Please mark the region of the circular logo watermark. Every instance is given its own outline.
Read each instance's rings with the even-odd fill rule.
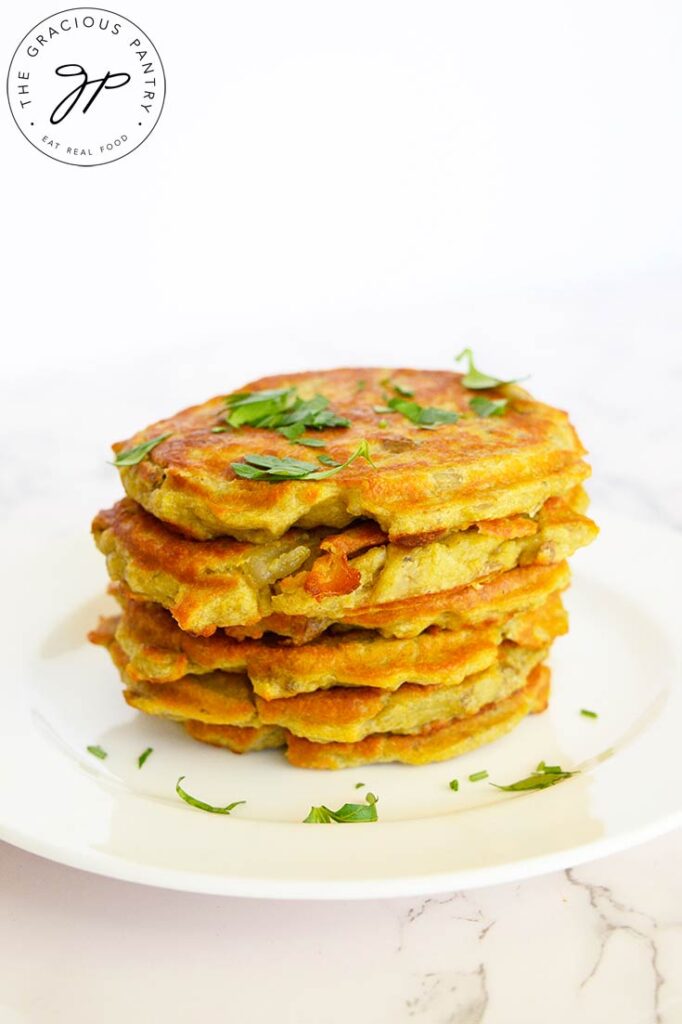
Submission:
[[[80,7],[59,12],[43,20],[24,37],[13,56],[7,77],[7,94],[13,117],[24,136],[40,151],[60,162],[81,166],[92,166],[116,161],[134,150],[150,135],[160,116],[165,98],[165,75],[159,54],[148,36],[133,22],[111,11],[93,7]]]

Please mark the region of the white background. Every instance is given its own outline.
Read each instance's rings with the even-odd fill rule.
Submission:
[[[85,531],[90,501],[110,502],[119,489],[105,462],[108,444],[153,419],[269,372],[341,364],[451,366],[455,352],[471,343],[483,368],[502,376],[531,373],[530,390],[569,409],[593,457],[596,506],[681,527],[682,150],[680,129],[682,7],[671,0],[443,2],[172,2],[129,0],[119,10],[147,31],[161,54],[167,77],[167,103],[156,130],[137,151],[117,163],[88,169],[61,165],[36,152],[19,133],[6,106],[0,118],[2,258],[0,401],[3,447],[0,500],[7,511],[27,501],[74,502]],[[79,875],[5,848],[0,858],[1,901],[12,909],[0,936],[0,1020],[135,1020],[134,1006],[180,1021],[178,944],[189,921],[190,970],[209,1009],[221,976],[212,945],[218,935],[230,986],[259,985],[281,963],[272,994],[239,1003],[239,1021],[260,1021],[277,1012],[276,987],[298,1008],[291,1021],[384,1020],[343,996],[356,936],[377,934],[352,969],[367,972],[373,956],[382,963],[374,996],[391,993],[390,1023],[411,1019],[396,977],[413,971],[415,992],[439,956],[439,917],[423,939],[432,961],[416,949],[395,960],[396,927],[410,916],[405,904],[305,911],[158,894]],[[599,869],[600,885],[617,884],[620,901],[642,896],[635,880],[651,872],[645,903],[682,915],[669,848],[654,844],[629,861],[616,858]],[[4,66],[24,33],[59,6],[24,0],[2,8],[0,33]],[[564,898],[558,879],[524,885],[524,908],[557,908]],[[81,1005],[66,978],[81,958],[107,999]],[[509,927],[499,958],[511,955],[517,913],[497,889],[480,897]],[[623,1024],[652,1020],[641,984],[617,1009]],[[580,1004],[581,1019],[600,1021],[613,1011],[618,988],[607,985],[595,1004]],[[559,941],[567,963],[589,939],[579,914]],[[416,1016],[430,1023],[485,1019],[447,1016],[450,1004],[424,999]],[[537,1005],[561,1023],[568,1004],[556,979]],[[311,958],[318,977],[316,1002],[305,1004]],[[253,944],[253,958],[234,956],[243,935]],[[342,937],[330,946],[326,938],[340,919]],[[510,1024],[533,1024],[528,1008]],[[126,952],[133,934],[137,970]],[[154,986],[145,990],[144,957]]]

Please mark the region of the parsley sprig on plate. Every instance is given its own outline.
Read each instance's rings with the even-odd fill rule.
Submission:
[[[176,785],[176,791],[179,797],[187,803],[196,808],[211,813],[229,815],[234,808],[241,804],[247,802],[243,800],[233,802],[223,807],[219,807],[212,805],[192,796],[183,789],[181,784],[185,777],[184,775],[178,778]]]
[[[141,769],[147,760],[153,752],[153,747],[148,747],[138,756],[138,768]]]
[[[577,771],[565,771],[558,765],[546,765],[544,761],[539,763],[535,771],[529,776],[508,785],[499,785],[490,783],[499,789],[507,792],[517,792],[544,789],[552,786],[577,774]]]
[[[345,462],[336,464],[330,469],[322,470],[315,464],[288,457],[282,459],[276,456],[255,454],[243,456],[243,461],[232,463],[232,468],[237,476],[249,480],[263,480],[271,482],[279,482],[285,480],[322,480],[332,477],[348,466],[358,458],[362,458],[374,468],[376,467],[372,460],[367,441],[363,439],[355,450]]]
[[[374,822],[378,820],[376,805],[378,799],[373,793],[367,792],[365,804],[346,803],[335,812],[324,805],[312,806],[307,817],[303,819],[304,823],[343,823]]]

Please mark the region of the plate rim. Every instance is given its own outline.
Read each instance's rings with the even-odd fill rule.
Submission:
[[[68,853],[63,845],[37,841],[0,824],[0,840],[16,848],[57,864],[118,881],[178,892],[250,899],[353,901],[436,895],[441,893],[485,888],[519,881],[580,866],[648,842],[682,827],[682,808],[644,826],[549,853],[478,868],[383,879],[313,881],[287,880],[276,881],[256,877],[248,879],[232,875],[202,874],[184,869],[170,869],[133,862],[94,850]]]

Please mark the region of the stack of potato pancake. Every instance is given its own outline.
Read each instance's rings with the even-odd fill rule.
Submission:
[[[179,721],[193,738],[240,753],[282,746],[292,765],[328,769],[388,760],[419,764],[450,758],[492,740],[547,704],[550,672],[544,664],[554,639],[568,630],[561,594],[569,584],[568,556],[594,538],[598,528],[584,515],[587,499],[581,483],[590,475],[583,448],[565,413],[536,401],[520,386],[479,373],[470,363],[469,374],[405,369],[342,369],[266,378],[156,423],[114,447],[126,497],[94,519],[93,534],[106,562],[121,614],[102,621],[90,638],[107,647],[124,681],[126,702],[143,712]]]

